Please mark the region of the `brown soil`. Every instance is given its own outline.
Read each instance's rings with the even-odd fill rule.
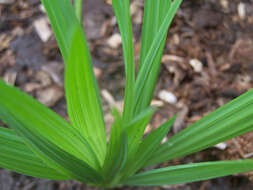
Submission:
[[[160,73],[153,102],[160,105],[159,110],[155,115],[150,126],[148,127],[147,133],[178,112],[178,119],[169,136],[173,135],[210,112],[253,87],[253,4],[253,0],[187,0],[183,4],[170,28],[162,62]],[[0,77],[20,88],[33,96],[67,119],[66,104],[64,97],[63,80],[63,63],[55,39],[52,34],[47,41],[42,41],[35,28],[36,22],[41,19],[47,23],[45,14],[41,9],[39,0],[18,0],[10,5],[0,5]],[[103,101],[106,121],[108,127],[112,121],[110,114],[110,107],[113,102],[119,107],[122,107],[122,103],[124,88],[124,67],[120,42],[116,38],[119,31],[115,23],[111,6],[103,0],[85,0],[84,26],[92,53],[96,74],[100,87],[103,91]],[[226,160],[242,158],[251,158],[253,154],[252,132],[224,143],[227,149],[221,150],[215,147],[181,159],[173,160],[173,164],[215,160]],[[0,190],[76,190],[93,189],[74,181],[61,182],[42,180],[25,176],[1,169],[0,174]],[[125,187],[121,189],[150,189],[157,190],[161,189],[178,190],[252,190],[251,174],[244,174],[195,183],[172,186],[145,188],[133,188]],[[135,0],[132,4],[132,10],[135,45],[135,53],[137,62],[140,48],[141,26],[141,20],[143,12],[143,1]],[[177,96],[177,102],[173,105],[159,99],[159,94],[163,89]],[[111,95],[115,101],[111,102],[104,94]],[[198,67],[192,67],[190,63],[196,63]]]

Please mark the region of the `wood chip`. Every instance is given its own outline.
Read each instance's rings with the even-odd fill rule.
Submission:
[[[52,35],[53,34],[51,28],[49,26],[49,22],[47,18],[48,17],[44,17],[40,18],[36,20],[35,20],[33,24],[36,31],[40,38],[43,42],[47,42]]]
[[[54,106],[64,95],[64,93],[62,89],[55,85],[52,86],[42,90],[40,90],[36,92],[36,96],[38,100],[39,101],[45,105],[49,107]]]

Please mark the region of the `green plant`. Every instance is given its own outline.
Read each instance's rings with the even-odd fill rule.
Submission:
[[[126,84],[123,115],[115,109],[112,112],[115,120],[112,126],[109,142],[106,141],[105,127],[97,83],[93,72],[91,58],[80,20],[82,0],[76,1],[76,13],[69,0],[41,0],[48,14],[65,63],[65,86],[68,112],[70,120],[70,124],[52,111],[16,88],[7,85],[0,79],[0,119],[8,125],[11,129],[0,127],[0,166],[30,176],[55,180],[67,180],[74,179],[90,185],[107,188],[123,185],[160,185],[190,182],[208,179],[253,170],[253,160],[247,160],[208,162],[175,166],[138,172],[143,168],[199,151],[212,146],[218,143],[253,130],[253,91],[251,90],[208,115],[171,138],[165,144],[160,143],[169,130],[174,121],[175,117],[166,122],[143,139],[143,133],[156,108],[149,107],[159,71],[161,58],[165,43],[168,28],[180,5],[183,0],[146,0],[145,5],[141,51],[137,78],[135,78],[134,56],[132,38],[132,30],[129,6],[129,0],[113,0],[113,6],[122,37],[126,77]]]

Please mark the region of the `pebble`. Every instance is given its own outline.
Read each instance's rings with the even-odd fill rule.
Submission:
[[[42,70],[46,72],[50,76],[54,83],[55,83],[60,86],[63,86],[63,79],[64,65],[60,63],[56,62],[51,62],[51,63],[43,65],[42,68]]]
[[[164,106],[164,102],[159,100],[155,100],[155,99],[151,101],[151,106],[159,107],[163,107]]]
[[[176,104],[177,102],[177,97],[172,93],[165,90],[161,90],[158,95],[159,98],[164,101],[171,104]]]
[[[53,33],[49,26],[49,22],[47,18],[48,17],[44,17],[40,18],[34,21],[33,25],[36,31],[40,38],[43,42],[47,42],[49,40]]]
[[[240,19],[244,20],[246,17],[246,7],[245,3],[241,2],[240,2],[237,8],[238,14],[240,18]]]
[[[119,47],[121,45],[122,41],[121,37],[119,33],[116,33],[112,35],[107,41],[107,45],[112,48],[115,49]]]
[[[203,66],[202,62],[197,59],[191,59],[189,63],[190,63],[190,64],[193,68],[194,71],[198,73],[202,72],[203,68]]]
[[[216,144],[214,147],[220,149],[221,150],[225,150],[227,148],[227,144],[223,142],[223,143]]]

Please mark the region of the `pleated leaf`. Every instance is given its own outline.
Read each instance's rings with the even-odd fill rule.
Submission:
[[[134,91],[135,75],[134,53],[133,48],[133,42],[132,25],[130,13],[130,9],[129,0],[112,0],[113,9],[116,16],[122,39],[122,42],[124,58],[125,65],[126,81],[125,93],[124,104],[123,117],[124,123],[127,123],[131,121],[133,116]]]
[[[153,186],[168,185],[175,184],[186,183],[204,180],[225,176],[238,173],[247,172],[253,170],[253,160],[240,160],[236,161],[225,161],[211,162],[207,162],[192,164],[181,165],[168,167],[166,168],[156,169],[138,174],[131,177],[126,181],[126,185],[137,186]]]
[[[113,111],[113,115],[115,119],[114,124],[113,122],[110,135],[110,139],[108,144],[108,148],[107,155],[105,160],[103,169],[104,171],[103,173],[107,180],[108,185],[113,182],[113,178],[118,174],[125,165],[127,158],[128,148],[127,135],[123,127],[123,123],[121,115],[120,115],[116,109]]]
[[[106,135],[102,109],[96,81],[93,71],[91,63],[91,58],[88,49],[86,41],[82,33],[82,30],[78,29],[74,35],[68,61],[67,60],[65,75],[65,87],[67,102],[68,111],[70,118],[71,122],[75,128],[79,130],[84,136],[92,147],[98,158],[101,166],[104,162],[106,151]]]
[[[143,137],[145,129],[150,121],[156,109],[153,107],[149,107],[136,116],[128,125],[126,128],[127,136],[128,134],[128,157],[131,158],[134,156],[138,149]]]
[[[68,112],[72,125],[88,140],[97,156],[101,165],[105,158],[106,150],[106,137],[103,116],[97,82],[95,78],[92,66],[92,62],[86,39],[81,25],[76,17],[74,9],[69,0],[41,0],[47,12],[65,63],[66,69],[65,82],[66,86],[65,87]]]
[[[138,150],[134,157],[131,158],[133,159],[128,160],[124,172],[124,179],[126,176],[128,177],[132,175],[143,167],[145,163],[153,154],[158,147],[165,136],[166,136],[170,129],[176,118],[177,117],[173,117],[173,118],[163,124],[158,128],[152,132],[143,140],[138,148]]]
[[[42,137],[32,131],[28,128],[23,127],[23,125],[16,116],[9,117],[10,113],[4,109],[6,111],[0,110],[0,114],[6,118],[7,123],[11,123],[11,127],[21,136],[27,146],[35,153],[46,163],[50,166],[64,174],[70,177],[80,181],[84,183],[94,184],[98,184],[103,181],[101,176],[92,168],[87,164],[76,157],[68,153],[54,144]]]
[[[46,12],[48,16],[56,38],[62,55],[65,62],[67,61],[72,43],[73,37],[76,30],[81,28],[81,26],[76,16],[72,5],[70,1],[68,0],[41,0],[42,3],[46,10]]]
[[[146,58],[158,32],[162,24],[163,20],[167,14],[170,10],[171,2],[170,0],[146,0],[144,8],[144,17],[142,31],[141,50],[140,55],[139,66],[139,70],[141,70],[143,65],[147,62]],[[161,59],[163,52],[167,36],[167,32],[159,37],[163,39],[159,45],[157,52],[153,52],[154,54],[153,62],[148,63],[153,65],[152,66],[150,73],[145,82],[142,93],[140,98],[135,106],[135,114],[140,112],[148,106],[152,98],[156,82],[158,77],[160,66]],[[167,31],[169,28],[164,28],[163,30]],[[175,15],[171,15],[172,18]]]
[[[139,113],[143,109],[148,106],[151,100],[153,93],[159,70],[160,65],[160,61],[164,45],[166,35],[169,27],[182,1],[183,0],[174,0],[170,6],[169,0],[165,4],[164,11],[163,8],[163,3],[156,4],[158,1],[146,1],[146,8],[148,12],[154,8],[156,9],[155,13],[160,10],[162,16],[156,19],[150,19],[154,22],[155,32],[154,37],[150,42],[146,42],[144,37],[144,41],[141,48],[145,48],[143,46],[146,45],[148,46],[148,50],[143,50],[141,61],[140,70],[139,70],[135,86],[135,103],[134,114]],[[144,30],[144,34],[150,31],[145,31],[147,27],[153,27],[146,24]],[[156,24],[160,24],[158,31]],[[157,16],[151,15],[155,18]],[[150,13],[146,13],[146,16]],[[149,20],[145,21],[149,23]]]
[[[7,129],[0,126],[0,167],[14,171],[23,174],[34,177],[55,180],[70,180],[72,177],[67,176],[60,172],[49,166],[43,161],[26,146],[22,138],[16,135],[13,130]]]
[[[45,106],[41,104],[37,101],[31,97],[22,92],[18,89],[14,87],[6,85],[4,81],[0,80],[0,119],[12,128],[19,129],[19,128],[30,131],[52,143],[72,155],[86,162],[93,167],[97,169],[99,168],[99,164],[97,159],[93,151],[85,139],[73,128],[62,118]],[[15,125],[18,123],[17,127]]]
[[[249,132],[253,130],[253,90],[251,90],[223,106],[208,115],[177,134],[171,138],[165,143],[159,147],[152,158],[146,164],[146,166],[164,162],[165,161],[181,157],[192,153],[197,152],[212,146],[219,143],[243,134]],[[158,157],[154,155],[160,155]]]

